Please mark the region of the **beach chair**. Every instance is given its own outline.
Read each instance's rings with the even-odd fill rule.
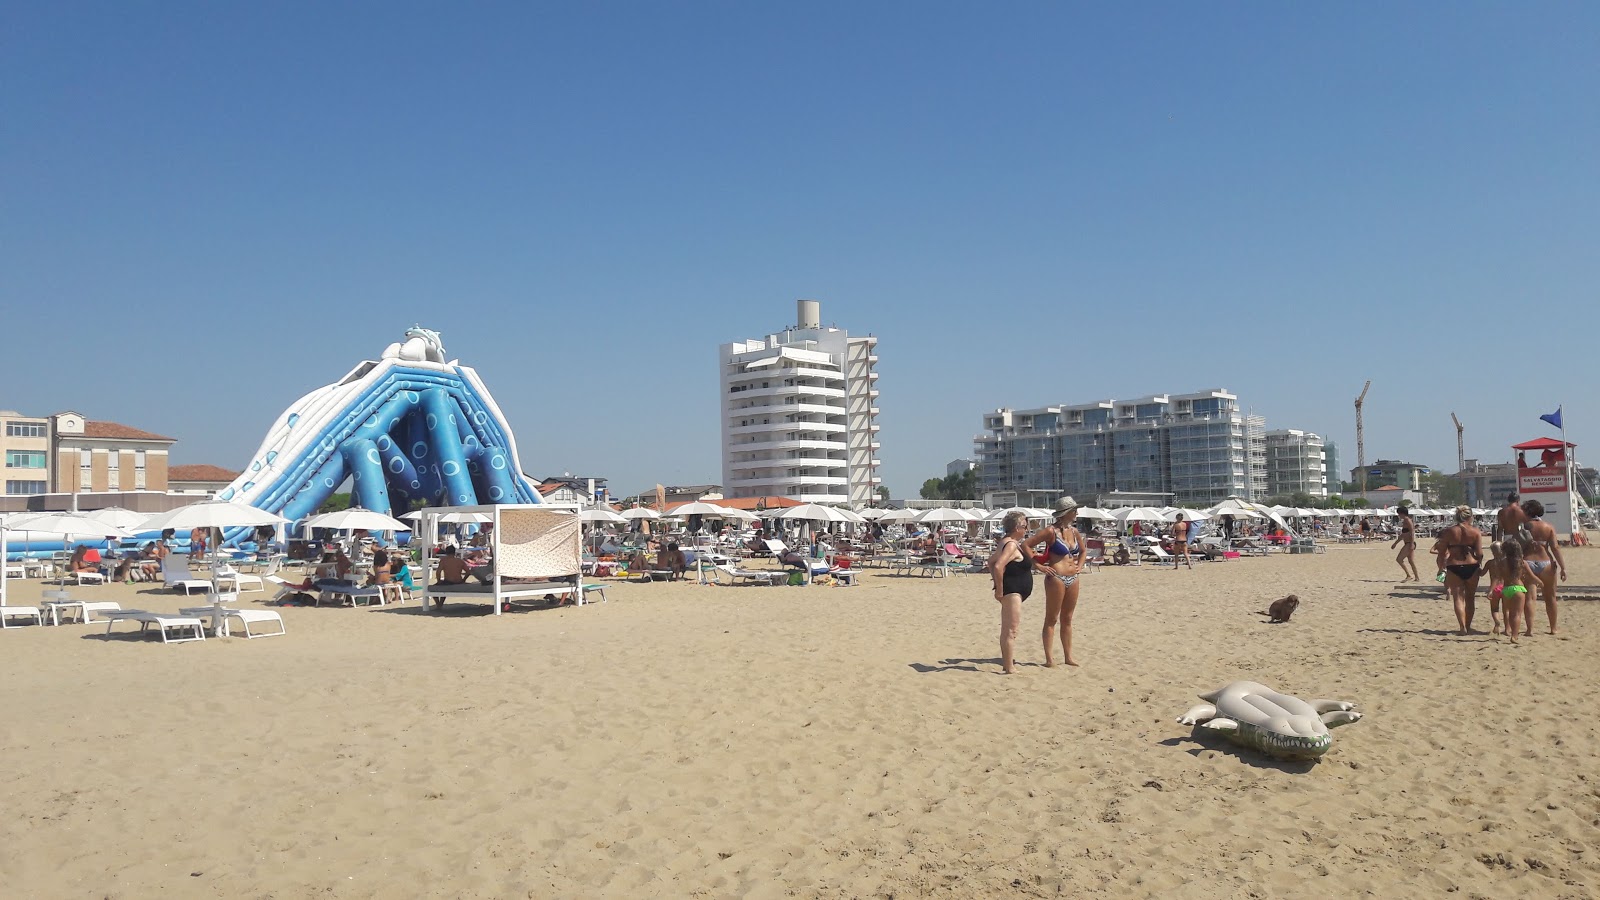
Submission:
[[[53,626],[59,626],[62,612],[76,609],[78,622],[83,625],[97,621],[93,617],[93,612],[109,612],[121,610],[120,603],[108,601],[91,601],[75,600],[64,590],[42,592],[42,605],[49,613]]]
[[[239,592],[265,592],[266,577],[274,575],[279,571],[283,558],[275,556],[267,564],[265,569],[258,574],[241,572],[235,566],[226,566],[218,570],[219,587],[225,582],[233,584]]]
[[[787,577],[787,573],[781,571],[740,569],[731,564],[711,566],[715,583],[732,585],[753,584],[768,586],[772,584],[774,576]]]
[[[26,577],[26,568],[20,563],[14,563],[9,561],[4,563],[4,574],[7,579],[22,579]]]
[[[29,606],[0,605],[0,629],[11,627],[6,624],[9,619],[16,618],[33,618],[36,625],[43,626],[43,616],[40,608]]]
[[[1147,555],[1157,563],[1163,565],[1169,564],[1176,565],[1177,563],[1176,557],[1171,553],[1162,548],[1159,544],[1150,544],[1140,548],[1142,555]]]
[[[238,619],[247,640],[263,637],[282,636],[286,630],[281,614],[273,610],[239,609],[226,605],[238,601],[238,592],[219,593],[215,598],[218,602],[212,606],[179,609],[181,616],[212,617],[213,633],[220,636],[233,636],[227,624],[229,619]],[[277,630],[260,633],[252,632],[251,624],[276,623]]]
[[[164,586],[169,589],[181,589],[187,596],[195,591],[210,592],[215,588],[211,580],[198,578],[189,570],[187,557],[176,554],[170,554],[162,560],[162,574]]]
[[[141,623],[140,634],[146,633],[152,625],[156,626],[163,643],[178,643],[205,640],[204,621],[197,617],[171,614],[153,613],[141,610],[122,610],[111,613],[107,618],[107,635],[109,636],[117,623],[123,621],[132,621]]]

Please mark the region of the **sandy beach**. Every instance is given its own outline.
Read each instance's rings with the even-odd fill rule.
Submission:
[[[0,878],[9,897],[779,897],[1332,896],[1591,897],[1600,894],[1600,664],[1600,552],[1571,549],[1560,636],[1536,635],[1517,648],[1486,634],[1460,638],[1438,585],[1398,585],[1391,552],[1376,544],[1199,566],[1193,572],[1141,567],[1087,575],[1076,625],[1080,669],[1041,667],[1042,592],[1026,603],[1019,675],[998,676],[998,613],[984,575],[935,579],[868,574],[857,587],[738,587],[611,583],[609,603],[486,617],[478,607],[430,617],[414,607],[285,610],[287,637],[175,645],[104,635],[104,627],[21,628],[0,634],[6,700]],[[1367,718],[1336,732],[1332,751],[1318,764],[1278,763],[1174,723],[1200,692],[1246,677],[1291,694],[1356,700]],[[74,589],[128,607],[175,611],[183,599],[143,585]],[[1268,625],[1252,612],[1290,591],[1304,602],[1290,625]],[[38,598],[38,582],[12,583],[12,604]]]

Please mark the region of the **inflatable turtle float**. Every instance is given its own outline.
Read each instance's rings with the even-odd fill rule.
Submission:
[[[1363,717],[1350,701],[1318,700],[1309,701],[1279,693],[1258,683],[1247,681],[1236,681],[1214,691],[1199,695],[1206,703],[1194,706],[1176,720],[1181,724],[1222,731],[1232,742],[1283,759],[1314,760],[1325,754],[1331,745],[1331,728],[1359,721]]]

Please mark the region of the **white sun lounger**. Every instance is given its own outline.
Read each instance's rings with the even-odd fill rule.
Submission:
[[[209,592],[214,589],[212,581],[196,577],[189,569],[185,559],[176,554],[170,554],[162,560],[162,574],[165,588],[180,589],[187,595],[196,591]]]
[[[787,580],[788,573],[781,570],[757,570],[739,569],[732,565],[717,565],[712,568],[714,579],[719,584],[737,585],[742,584],[772,585],[775,577]]]
[[[87,601],[74,599],[64,590],[42,592],[42,606],[49,611],[53,626],[59,626],[62,611],[76,609],[78,622],[82,624],[94,623],[93,612],[111,612],[121,610],[120,603],[109,601]]]
[[[180,616],[212,617],[213,635],[232,636],[233,632],[226,625],[226,620],[235,619],[240,622],[247,640],[272,636],[282,636],[286,630],[280,613],[270,610],[240,609],[224,606],[220,611],[215,607],[208,606],[179,609]],[[277,623],[277,630],[263,633],[255,633],[251,631],[250,624]]]
[[[135,621],[141,623],[140,634],[147,632],[151,625],[156,625],[163,643],[176,643],[205,640],[204,621],[198,617],[168,614],[152,613],[140,610],[123,610],[109,614],[107,634],[110,635],[116,623],[120,621]],[[169,637],[169,632],[180,636]]]
[[[0,629],[7,628],[6,621],[11,618],[35,618],[35,624],[43,626],[43,616],[40,608],[27,606],[8,606],[0,606]]]

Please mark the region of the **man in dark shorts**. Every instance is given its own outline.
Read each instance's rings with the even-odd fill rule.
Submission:
[[[1513,491],[1507,498],[1506,505],[1498,510],[1496,525],[1493,532],[1493,538],[1501,540],[1514,537],[1523,545],[1523,550],[1527,550],[1531,537],[1527,529],[1529,518],[1519,503],[1519,495]]]
[[[1180,557],[1191,571],[1193,567],[1189,550],[1188,539],[1191,526],[1180,512],[1172,528],[1172,536],[1174,559],[1174,571],[1177,572],[1177,564]]]

